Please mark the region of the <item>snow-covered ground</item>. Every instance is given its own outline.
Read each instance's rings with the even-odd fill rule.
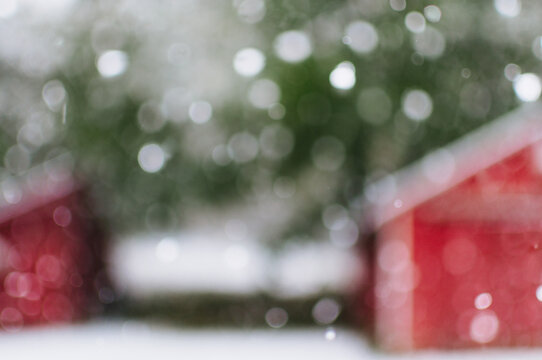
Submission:
[[[398,355],[381,353],[371,348],[360,334],[346,329],[337,329],[334,337],[321,328],[266,330],[233,330],[219,329],[199,330],[171,328],[134,322],[103,322],[98,322],[55,328],[38,328],[26,330],[15,334],[0,333],[0,354],[3,359],[18,359],[91,360],[126,359],[130,360],[149,359],[222,359],[249,360],[284,359],[339,360],[392,359],[541,359],[542,349],[498,350],[443,352],[432,351]]]
[[[273,252],[268,248],[250,237],[229,237],[220,232],[198,231],[169,234],[142,234],[120,239],[115,244],[110,261],[112,276],[119,289],[135,299],[160,294],[207,293],[246,294],[264,292],[280,297],[299,297],[315,295],[326,291],[339,293],[347,291],[362,274],[363,267],[354,249],[337,247],[328,241],[312,242],[293,244],[278,252]]]

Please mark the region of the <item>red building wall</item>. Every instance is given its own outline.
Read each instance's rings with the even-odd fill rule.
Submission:
[[[28,324],[68,322],[81,319],[91,314],[100,312],[102,305],[99,301],[98,296],[100,289],[107,287],[107,278],[103,272],[103,237],[89,211],[81,190],[46,202],[33,207],[28,211],[17,213],[20,207],[26,207],[31,199],[15,206],[4,208],[2,212],[4,219],[0,224],[0,329],[15,331]]]
[[[377,331],[380,344],[390,349],[500,345],[513,346],[542,345],[542,290],[536,291],[542,283],[542,194],[542,179],[540,172],[538,146],[533,146],[519,152],[465,180],[456,186],[382,226],[378,233],[377,274],[375,291]],[[392,265],[402,262],[407,264],[394,270]],[[407,284],[401,288],[393,283]]]

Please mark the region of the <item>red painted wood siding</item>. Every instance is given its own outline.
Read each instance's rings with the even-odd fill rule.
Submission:
[[[413,347],[463,347],[489,344],[519,346],[542,345],[542,303],[537,297],[537,289],[542,283],[542,180],[537,162],[541,156],[536,154],[536,147],[530,147],[481,172],[446,192],[414,209],[414,224],[413,259],[416,270],[416,285],[413,296]],[[474,303],[479,295],[486,305],[490,298],[490,305],[477,308]]]

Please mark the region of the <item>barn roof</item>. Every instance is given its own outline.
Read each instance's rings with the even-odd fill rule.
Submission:
[[[52,201],[60,199],[78,189],[72,173],[72,160],[70,155],[65,153],[29,169],[20,175],[13,177],[4,177],[0,178],[0,224],[40,207]]]
[[[419,160],[400,170],[366,186],[364,194],[367,201],[364,206],[372,226],[376,228],[460,183],[476,173],[533,144],[542,138],[542,104],[538,103],[526,104],[511,112],[467,134],[446,146],[430,153]]]

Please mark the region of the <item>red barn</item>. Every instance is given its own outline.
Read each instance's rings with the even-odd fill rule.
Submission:
[[[112,299],[112,292],[108,286],[102,263],[103,239],[88,208],[82,188],[77,186],[71,174],[58,159],[31,170],[22,178],[0,180],[0,330],[17,331],[27,324],[70,322],[101,311],[102,306],[99,300],[107,302]]]
[[[392,350],[406,350],[418,348],[452,348],[478,346],[527,346],[542,345],[542,105],[532,104],[511,113],[426,156],[419,161],[366,187],[368,223],[375,239],[373,303],[376,340],[381,347]]]

